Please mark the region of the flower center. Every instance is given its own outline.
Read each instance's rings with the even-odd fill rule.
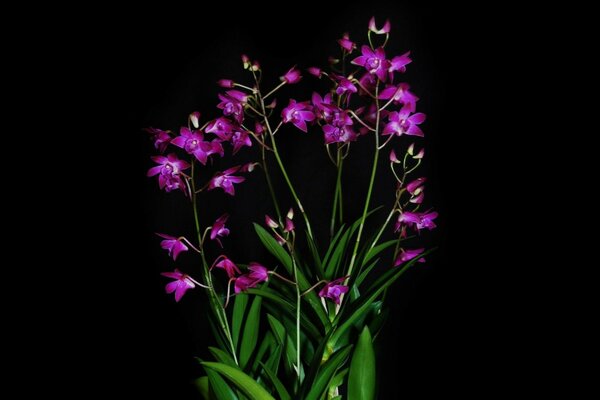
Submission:
[[[381,62],[379,58],[371,58],[367,59],[367,64],[369,69],[372,70],[379,68]]]

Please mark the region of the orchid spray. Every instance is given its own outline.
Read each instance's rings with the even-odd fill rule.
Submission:
[[[204,399],[342,399],[374,399],[376,395],[376,365],[373,341],[385,321],[384,302],[387,289],[409,268],[424,261],[428,251],[418,244],[422,231],[436,228],[437,212],[423,208],[426,178],[416,175],[425,153],[418,142],[424,135],[421,127],[427,117],[416,109],[419,99],[401,79],[411,61],[409,52],[391,57],[386,52],[391,23],[387,20],[380,29],[373,17],[368,24],[367,43],[359,46],[345,33],[339,41],[340,57],[330,57],[329,69],[310,67],[306,78],[295,65],[282,75],[278,84],[264,82],[260,63],[242,55],[246,78],[243,83],[229,79],[220,79],[219,116],[203,123],[199,112],[192,113],[178,134],[154,128],[147,129],[159,154],[151,158],[156,165],[149,169],[148,177],[156,177],[160,190],[182,193],[182,201],[191,203],[196,236],[192,238],[177,236],[177,232],[159,233],[162,246],[172,258],[198,256],[197,268],[183,272],[178,269],[161,274],[172,280],[165,287],[179,302],[189,290],[205,290],[211,310],[206,322],[212,326],[217,346],[209,349],[215,361],[199,360],[207,374],[196,381]],[[327,238],[316,238],[306,209],[279,152],[277,136],[294,134],[294,129],[310,135],[322,134],[325,150],[337,172],[332,201],[332,213]],[[219,190],[232,197],[247,176],[260,168],[271,194],[273,214],[253,226],[260,241],[273,256],[273,265],[255,260],[242,265],[227,257],[228,221],[237,217],[234,210],[222,210],[222,215],[214,221],[200,221],[199,210]],[[358,220],[345,224],[343,209],[342,173],[352,146],[371,146],[375,142],[363,209]],[[395,197],[381,226],[375,226],[375,235],[366,238],[365,229],[371,215],[385,208],[371,205],[375,182],[394,188]],[[316,83],[318,79],[330,83],[330,90],[324,93],[314,92],[310,99],[276,98],[280,88],[287,85]],[[253,151],[257,161],[240,165],[235,163],[202,181],[198,171],[209,166],[214,157],[233,159],[239,151]],[[285,215],[271,181],[283,177],[294,203]],[[379,161],[385,150],[395,182],[377,182]],[[309,254],[299,254],[299,240],[305,240]],[[278,170],[270,170],[266,161],[272,156]],[[381,241],[386,231],[395,236],[393,240]],[[383,258],[384,252],[393,250],[392,259]]]

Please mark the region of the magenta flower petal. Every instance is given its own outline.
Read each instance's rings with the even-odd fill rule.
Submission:
[[[178,238],[169,235],[157,233],[157,235],[161,237],[166,240],[161,241],[161,248],[167,250],[169,255],[173,257],[173,260],[176,260],[179,254],[184,251],[188,251],[188,247]]]
[[[406,65],[410,64],[413,60],[409,57],[410,55],[410,51],[400,56],[397,56],[392,59],[390,63],[390,66],[388,70],[390,73],[395,71],[404,72],[406,71]]]
[[[288,105],[288,106],[282,110],[282,118],[284,123],[291,123],[301,130],[307,133],[307,128],[306,121],[313,121],[315,118],[315,114],[310,109],[310,105],[306,102],[297,102],[291,98]]]
[[[187,290],[195,288],[194,282],[190,279],[188,275],[182,273],[177,269],[173,272],[165,272],[161,273],[161,275],[175,280],[166,285],[165,288],[166,293],[171,293],[175,292],[175,298],[176,302],[179,302]]]
[[[389,33],[391,28],[389,19],[386,20],[383,27],[379,30],[376,26],[375,17],[372,17],[369,22],[368,26],[370,31],[376,34],[384,34]]]
[[[160,153],[164,153],[168,145],[172,139],[169,131],[164,131],[160,129],[150,127],[143,129],[147,132],[152,135],[152,139],[155,147]]]
[[[224,237],[228,236],[230,232],[228,228],[224,227],[226,222],[229,217],[229,214],[224,214],[215,221],[211,229],[210,235],[210,239],[218,242],[221,247],[223,247],[219,239],[220,237]]]
[[[398,266],[415,258],[422,254],[424,250],[424,248],[419,248],[421,249],[415,249],[409,250],[401,249],[395,261],[394,266]],[[421,258],[417,261],[420,262],[425,262],[425,258]]]
[[[234,290],[236,294],[242,292],[246,291],[247,289],[255,287],[258,282],[254,279],[247,275],[240,275],[239,277],[235,278],[234,285]]]
[[[283,76],[280,79],[288,84],[294,84],[300,81],[302,77],[299,70],[294,66]]]
[[[262,265],[258,263],[254,262],[251,262],[248,268],[251,272],[247,275],[252,279],[253,279],[258,283],[268,281],[269,276],[268,273],[268,269]]]
[[[237,176],[231,175],[236,172],[240,169],[239,165],[222,172],[219,172],[209,181],[208,190],[212,190],[218,188],[223,189],[227,194],[231,195],[235,195],[235,190],[233,185],[245,181],[244,177]]]
[[[219,268],[225,270],[227,274],[230,279],[235,278],[236,274],[238,275],[242,273],[239,269],[230,259],[223,255],[222,255],[217,258],[218,262],[214,264],[214,267]]]
[[[341,300],[340,298],[342,294],[347,293],[350,287],[341,284],[347,277],[343,277],[327,283],[319,292],[319,296],[323,298],[328,298],[332,300],[339,305]]]

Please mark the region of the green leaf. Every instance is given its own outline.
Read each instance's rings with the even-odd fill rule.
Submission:
[[[270,331],[267,331],[254,357],[254,361],[251,370],[252,373],[251,376],[257,376],[257,372],[260,365],[259,363],[263,358],[268,351],[278,346],[277,341],[274,336]]]
[[[352,229],[348,229],[346,232],[338,242],[334,250],[328,263],[325,268],[326,279],[338,278],[337,274],[339,269],[339,265],[343,257],[346,253],[347,245],[352,233]]]
[[[432,251],[433,250],[428,250],[419,257],[417,257],[410,261],[402,267],[399,267],[391,269],[385,273],[371,286],[370,291],[360,297],[356,304],[357,305],[352,304],[354,312],[340,325],[337,328],[331,337],[329,346],[334,346],[347,329],[355,323],[360,318],[369,310],[370,306],[384,290],[392,284],[405,272],[416,263],[419,259]]]
[[[233,309],[232,320],[232,337],[234,345],[237,350],[239,336],[244,319],[245,312],[247,305],[249,296],[244,293],[240,293],[235,296],[235,300]]]
[[[276,318],[270,314],[267,314],[267,318],[275,337],[279,343],[280,344],[285,344],[286,333],[285,328],[281,322]]]
[[[258,296],[255,297],[247,317],[241,342],[240,353],[240,357],[239,359],[241,368],[245,368],[256,346],[258,338],[262,297]]]
[[[398,239],[394,239],[383,243],[376,246],[370,249],[365,256],[362,262],[362,266],[366,265],[371,259],[386,249],[396,244]]]
[[[328,262],[331,254],[335,248],[338,240],[340,236],[344,233],[345,225],[342,225],[339,229],[338,231],[331,241],[328,249],[323,259],[323,263],[325,266]]]
[[[291,397],[285,387],[273,371],[265,365],[261,363],[266,374],[273,385],[279,396],[279,400],[291,400]]]
[[[206,369],[207,374],[210,384],[210,390],[213,395],[214,393],[214,399],[225,400],[238,400],[238,398],[233,391],[226,382],[219,374],[212,370]]]
[[[377,258],[368,266],[362,270],[357,278],[354,283],[357,287],[361,284],[371,271],[377,264],[381,258]]]
[[[368,326],[365,326],[358,340],[351,362],[348,383],[348,400],[372,400],[375,398],[376,368],[375,356],[370,332]]]
[[[336,372],[343,364],[346,360],[351,350],[352,346],[348,346],[341,349],[332,355],[327,362],[324,363],[319,370],[316,378],[312,385],[310,390],[304,400],[319,400],[328,388]]]
[[[237,368],[239,368],[230,354],[218,348],[214,347],[209,347],[209,350],[216,360],[220,362],[231,366]]]
[[[202,364],[207,368],[215,371],[224,376],[233,383],[252,400],[275,400],[264,388],[253,379],[241,371],[233,368],[224,364],[211,362],[203,362]],[[221,400],[221,396],[217,398]]]
[[[205,400],[212,400],[210,396],[209,387],[209,380],[208,376],[202,376],[202,377],[195,379],[194,382],[195,385],[204,399]]]
[[[292,260],[290,256],[286,250],[274,239],[272,235],[258,224],[254,223],[254,227],[256,232],[260,239],[263,244],[271,254],[277,258],[284,266],[291,275],[293,271]]]

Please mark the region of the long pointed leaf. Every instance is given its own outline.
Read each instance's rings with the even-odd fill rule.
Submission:
[[[235,368],[239,368],[230,354],[218,348],[214,347],[209,347],[209,350],[216,360],[220,362],[231,366]]]
[[[211,362],[203,362],[202,364],[207,368],[216,371],[224,376],[233,383],[252,400],[275,400],[264,388],[253,379],[244,373],[238,370],[224,364]]]
[[[208,376],[203,376],[194,380],[194,383],[204,400],[212,400],[210,396],[210,393],[209,380]]]
[[[240,356],[239,360],[241,368],[245,368],[257,344],[260,321],[260,314],[262,301],[262,297],[256,296],[253,301],[247,317],[241,342],[240,351]]]
[[[376,256],[381,252],[397,243],[397,239],[395,239],[383,243],[376,246],[369,250],[365,256],[362,262],[362,266],[366,265],[372,258]]]
[[[376,368],[375,357],[373,348],[372,339],[368,326],[365,326],[360,336],[352,357],[348,382],[348,400],[373,400],[375,397],[375,388]]]
[[[273,385],[279,396],[279,400],[291,400],[291,397],[285,387],[282,383],[278,378],[275,373],[271,371],[272,370],[265,365],[262,365],[265,372]]]
[[[248,301],[248,295],[244,293],[240,293],[235,296],[232,318],[232,337],[234,345],[237,349],[239,337],[243,323],[246,309]]]
[[[215,399],[224,400],[238,400],[238,398],[234,392],[223,378],[216,372],[207,368],[206,371],[210,384],[210,390]]]
[[[341,367],[346,360],[351,350],[352,346],[347,346],[332,355],[330,359],[322,365],[312,386],[305,399],[306,400],[319,400],[326,391],[337,370]]]

